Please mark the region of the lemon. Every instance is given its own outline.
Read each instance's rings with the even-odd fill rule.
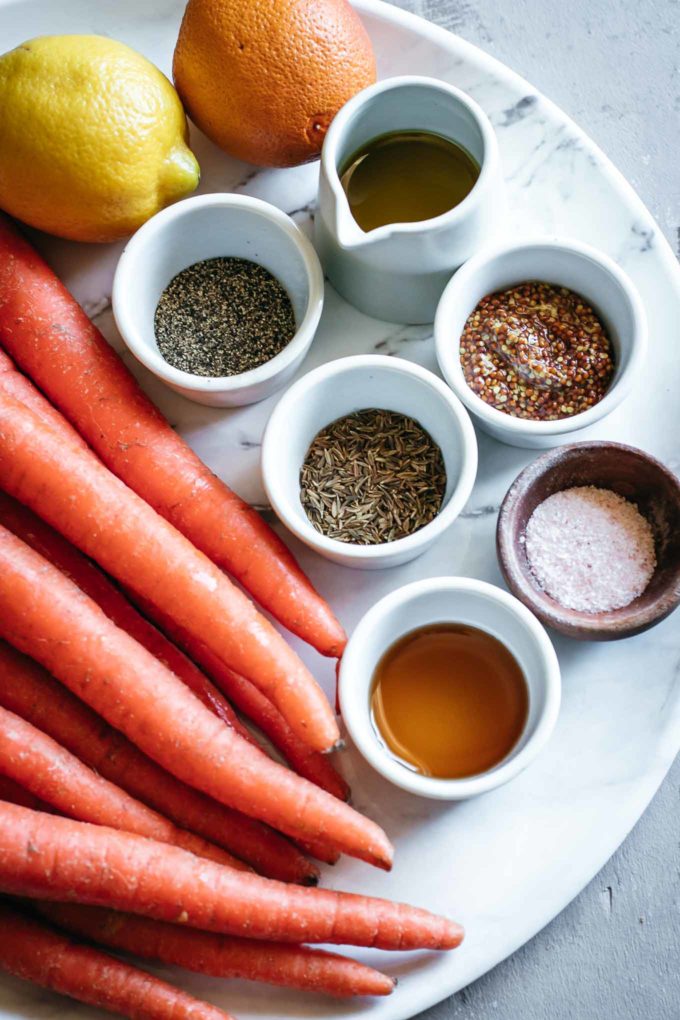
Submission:
[[[0,56],[0,207],[29,225],[59,236],[82,241],[106,242],[129,235],[157,211],[194,190],[199,181],[199,166],[188,146],[188,126],[181,102],[171,83],[152,63],[122,43],[92,34],[37,37]]]

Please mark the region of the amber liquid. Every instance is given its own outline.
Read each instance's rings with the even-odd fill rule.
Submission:
[[[421,774],[441,778],[460,778],[485,772],[503,760],[520,738],[527,719],[529,699],[525,678],[515,658],[503,644],[482,630],[459,624],[436,624],[410,632],[390,647],[380,660],[374,674],[372,704],[374,725],[393,754]]]
[[[341,182],[356,222],[365,232],[386,224],[428,220],[452,209],[468,195],[479,177],[480,169],[473,157],[463,148],[450,140],[433,133],[412,131],[389,133],[371,140],[351,156],[341,170]]]

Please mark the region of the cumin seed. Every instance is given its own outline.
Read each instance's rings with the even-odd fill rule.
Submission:
[[[417,421],[399,413],[382,409],[367,409],[350,414],[331,423],[319,432],[309,447],[300,474],[300,497],[307,516],[318,532],[340,541],[366,545],[389,542],[412,534],[434,519],[441,508],[445,494],[447,478],[441,449]]]

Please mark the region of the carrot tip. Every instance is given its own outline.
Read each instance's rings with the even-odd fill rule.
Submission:
[[[321,753],[326,754],[331,754],[336,751],[344,751],[346,748],[346,741],[342,738],[338,738],[333,745],[332,745]]]
[[[347,637],[343,633],[343,637],[342,641],[337,641],[326,646],[323,650],[320,648],[316,649],[319,651],[325,656],[329,658],[334,658],[340,660],[347,644]]]
[[[318,886],[319,882],[319,875],[310,874],[305,876],[302,880],[300,884],[307,887],[314,887]]]

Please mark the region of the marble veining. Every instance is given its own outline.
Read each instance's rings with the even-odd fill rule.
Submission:
[[[619,844],[648,803],[680,745],[680,635],[673,617],[649,633],[611,645],[585,645],[554,637],[564,679],[563,708],[553,740],[535,764],[511,784],[475,801],[450,806],[425,802],[392,789],[348,748],[339,758],[352,787],[355,805],[383,823],[397,845],[396,867],[390,875],[374,873],[358,862],[344,861],[325,876],[327,885],[394,897],[450,913],[467,925],[468,940],[455,955],[385,954],[367,950],[354,954],[399,976],[400,986],[390,999],[375,1003],[335,1003],[282,991],[173,973],[190,991],[212,999],[245,1020],[370,1016],[374,1020],[403,1020],[475,979],[526,941],[579,892]],[[668,247],[639,200],[577,126],[524,81],[472,46],[369,0],[359,2],[377,50],[380,74],[422,73],[440,77],[470,92],[489,114],[498,133],[509,198],[509,215],[498,234],[562,233],[602,247],[626,268],[640,289],[650,320],[651,354],[629,399],[590,434],[639,445],[678,470],[680,368],[675,343],[680,312],[680,274]],[[501,583],[493,546],[497,509],[508,486],[533,454],[503,446],[480,433],[480,472],[470,503],[446,536],[422,558],[401,568],[367,575],[330,565],[285,536],[318,587],[328,595],[349,630],[377,598],[418,577],[461,574]],[[18,4],[0,0],[0,37],[9,46],[40,32],[102,31],[131,43],[168,71],[183,0],[120,0],[115,4],[93,4],[88,0],[24,0]],[[259,442],[275,399],[231,412],[194,405],[171,393],[123,352],[124,359],[158,405],[213,470],[270,518],[259,473]],[[325,312],[302,373],[334,357],[382,350],[437,370],[430,327],[399,327],[362,316],[327,286]],[[267,199],[288,212],[310,233],[318,170],[312,165],[285,171],[259,171],[224,156],[195,131],[191,139],[203,168],[201,192],[230,189]],[[40,246],[116,348],[122,350],[107,302],[120,244],[101,248],[39,238]],[[92,1013],[17,981],[1,979],[0,1020],[92,1017]],[[333,665],[295,643],[332,697]]]
[[[503,111],[503,119],[496,122],[496,126],[501,127],[508,127],[520,121],[530,113],[533,107],[538,101],[538,96],[534,94],[529,94],[516,101],[514,104]]]
[[[473,519],[497,515],[501,505],[491,504],[474,507],[468,507],[459,515],[464,519]]]

